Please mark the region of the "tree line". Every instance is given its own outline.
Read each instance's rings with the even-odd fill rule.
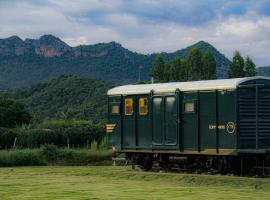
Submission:
[[[157,82],[192,81],[199,80],[210,80],[217,79],[217,64],[215,60],[214,56],[210,50],[208,50],[203,53],[196,48],[193,48],[185,59],[182,59],[178,57],[174,58],[170,63],[166,63],[160,54],[157,55],[151,70],[151,75],[155,80]],[[237,50],[234,54],[233,59],[229,67],[228,73],[228,77],[230,78],[247,77],[256,75],[256,66],[250,57],[248,56],[244,59],[241,55]]]

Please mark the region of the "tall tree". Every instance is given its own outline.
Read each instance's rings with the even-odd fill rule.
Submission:
[[[189,68],[186,60],[183,60],[181,66],[180,70],[179,71],[179,76],[178,80],[181,81],[188,81],[189,79]]]
[[[234,78],[245,77],[244,64],[244,60],[239,51],[235,51],[232,63],[230,65],[228,73],[229,77],[230,78]]]
[[[162,82],[164,77],[164,73],[165,63],[163,59],[160,54],[158,54],[155,59],[153,66],[151,70],[151,76],[155,78],[157,81]]]
[[[202,61],[203,65],[203,69],[202,72],[203,70],[202,77],[203,79],[208,80],[216,79],[216,62],[214,57],[211,51],[209,50],[207,50],[203,55]]]
[[[197,48],[193,48],[189,54],[187,58],[187,63],[189,70],[189,80],[198,80],[202,79],[202,55],[200,51]]]
[[[171,65],[167,63],[167,65],[166,63],[164,69],[164,73],[163,77],[162,82],[169,82],[171,79]]]
[[[256,66],[252,60],[248,55],[245,60],[244,69],[246,78],[247,77],[255,76],[256,74]]]
[[[171,81],[179,81],[179,75],[182,63],[181,59],[178,57],[176,57],[171,63]]]
[[[30,123],[31,117],[30,113],[28,112],[23,104],[10,99],[0,97],[0,127],[6,127],[11,128],[15,127],[19,125],[26,124]]]

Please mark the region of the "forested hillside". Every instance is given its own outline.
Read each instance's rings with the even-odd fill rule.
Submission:
[[[266,66],[264,67],[258,67],[257,70],[257,74],[263,76],[270,76],[270,66]]]
[[[139,69],[142,80],[149,80],[150,69],[157,54],[151,54],[147,55],[136,53],[124,48],[119,44],[115,42],[95,44],[96,45],[83,45],[75,47],[71,47],[59,39],[51,35],[45,35],[38,39],[29,39],[23,40],[16,36],[5,39],[0,39],[0,89],[3,90],[10,88],[32,85],[41,81],[50,80],[64,74],[67,75],[76,75],[84,77],[90,77],[103,80],[110,80],[122,83],[133,83],[137,81],[139,76]],[[217,63],[217,72],[218,78],[223,78],[227,76],[228,66],[230,62],[225,56],[208,43],[201,41],[187,48],[171,53],[163,53],[161,54],[165,61],[170,61],[177,56],[183,58],[187,56],[191,49],[195,47],[203,53],[209,48],[214,56]]]
[[[15,89],[1,95],[3,96],[7,96],[20,102],[25,104],[31,113],[35,122],[41,122],[46,119],[61,119],[65,120],[74,119],[82,119],[91,120],[94,122],[103,122],[106,120],[107,98],[106,96],[107,90],[115,85],[114,83],[86,78],[81,78],[74,76],[62,76],[47,82],[38,84],[29,88]]]

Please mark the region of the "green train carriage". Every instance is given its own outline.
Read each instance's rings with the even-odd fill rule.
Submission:
[[[108,123],[106,128],[111,148],[118,153],[124,153],[143,169],[149,170],[154,160],[166,166],[173,162],[172,158],[180,157],[182,165],[202,168],[211,168],[227,170],[233,166],[241,166],[241,170],[249,170],[259,162],[264,166],[270,150],[270,79],[266,77],[255,77],[184,82],[132,85],[119,86],[108,91]]]

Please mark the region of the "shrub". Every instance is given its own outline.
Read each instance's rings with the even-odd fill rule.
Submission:
[[[46,157],[46,158],[49,162],[50,163],[56,162],[56,161],[58,157],[58,150],[56,146],[54,145],[48,144],[50,145],[44,145],[41,149],[41,151],[42,155]]]
[[[6,128],[0,128],[0,148],[5,149],[11,148],[13,147],[16,136],[16,132],[15,134],[14,130]]]
[[[9,150],[0,150],[0,167],[15,166],[41,166],[50,164],[51,165],[98,165],[111,164],[111,158],[113,154],[112,152],[107,150],[105,151],[94,151],[87,149],[69,149],[65,148],[65,149],[58,148],[53,145],[45,145],[41,148],[37,149]]]
[[[100,150],[104,150],[108,149],[108,137],[104,137],[101,141],[99,145],[99,148]]]
[[[94,151],[98,150],[98,144],[94,139],[91,143],[91,150]]]
[[[23,150],[1,150],[0,153],[0,166],[6,166],[4,167],[13,166],[42,166],[47,165],[47,163],[46,159],[42,154],[39,149],[25,149]]]
[[[55,145],[59,147],[75,147],[82,148],[86,147],[94,141],[98,143],[102,143],[102,139],[104,136],[104,131],[103,126],[99,124],[95,124],[90,121],[80,120],[73,120],[65,121],[62,120],[58,121],[47,121],[40,125],[35,129],[31,129],[31,127],[21,126],[23,127],[12,129],[4,128],[0,128],[0,149],[8,149],[13,147],[16,138],[16,148],[38,148],[42,146],[42,145],[51,144]]]

